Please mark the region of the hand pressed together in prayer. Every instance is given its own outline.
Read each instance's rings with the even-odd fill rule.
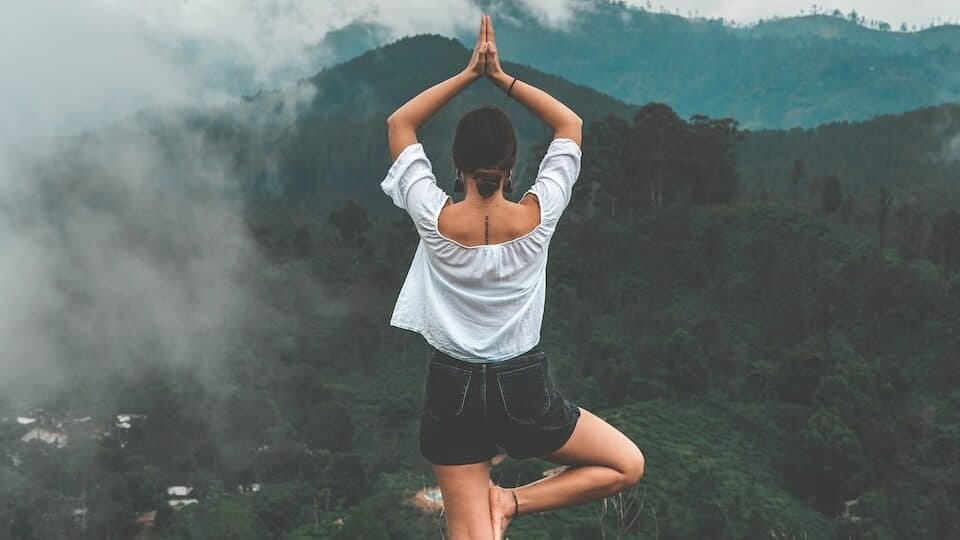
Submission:
[[[478,78],[482,76],[492,79],[503,71],[500,65],[493,26],[489,15],[481,15],[481,22],[476,42],[472,54],[465,71]]]

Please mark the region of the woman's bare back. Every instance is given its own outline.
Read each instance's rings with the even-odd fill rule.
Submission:
[[[536,228],[540,221],[540,210],[535,196],[527,195],[518,204],[502,199],[480,206],[470,206],[463,201],[448,205],[441,211],[438,221],[438,228],[441,235],[460,244],[471,247],[475,246],[504,243],[526,235]]]

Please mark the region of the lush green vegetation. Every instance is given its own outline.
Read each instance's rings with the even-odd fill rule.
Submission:
[[[856,125],[786,133],[744,133],[734,120],[680,116],[663,103],[634,107],[519,66],[508,67],[564,98],[588,120],[582,177],[552,247],[543,341],[561,388],[570,398],[621,428],[646,452],[647,475],[633,494],[599,503],[516,520],[518,538],[596,538],[621,531],[626,538],[948,538],[960,536],[960,335],[960,213],[943,198],[909,198],[918,186],[955,193],[955,164],[926,162],[932,148],[943,149],[944,138],[913,139],[899,159],[916,170],[913,183],[873,174],[877,154],[868,145],[894,152],[891,134],[955,114],[950,107]],[[102,429],[74,435],[66,448],[17,441],[28,428],[11,420],[19,404],[0,403],[0,493],[0,534],[13,538],[127,538],[137,534],[136,516],[156,508],[157,537],[167,540],[210,538],[439,538],[440,519],[406,503],[416,490],[434,482],[417,449],[417,424],[427,350],[421,339],[386,326],[417,237],[406,216],[390,207],[376,184],[388,168],[383,120],[389,110],[424,86],[461,67],[464,49],[450,39],[427,37],[400,41],[304,82],[294,95],[263,94],[232,111],[184,113],[184,124],[227,160],[249,199],[247,224],[268,264],[243,269],[241,285],[256,297],[255,312],[226,340],[222,365],[151,363],[149,354],[106,378],[81,351],[64,365],[70,384],[40,405],[55,415],[86,410]],[[450,163],[443,153],[459,113],[498,98],[493,89],[477,86],[421,132],[440,179]],[[146,117],[123,129],[148,129],[171,157],[150,173],[168,179],[192,143],[178,127]],[[74,188],[50,205],[100,200],[80,186],[97,171],[66,160],[42,167],[44,175],[69,177]],[[508,460],[494,467],[494,478],[505,484],[535,480],[550,463]],[[546,134],[526,113],[507,103],[525,150],[544,147]],[[199,502],[174,512],[165,503],[168,485],[191,485]],[[114,425],[117,412],[146,415],[127,429]],[[117,134],[92,134],[73,142],[78,147]],[[525,177],[536,167],[540,154],[526,152]],[[71,511],[85,504],[89,512],[80,520]],[[756,188],[768,174],[768,189]]]
[[[880,186],[886,186],[900,203],[909,202],[919,208],[930,209],[957,208],[960,200],[960,106],[948,105],[922,109],[901,115],[885,115],[866,122],[825,124],[813,129],[796,129],[785,131],[764,130],[749,133],[738,149],[739,171],[749,190],[774,190],[787,200],[818,199],[826,176],[837,175],[845,192],[853,192],[857,200],[871,206]],[[791,174],[797,159],[803,164],[798,187],[791,184]]]

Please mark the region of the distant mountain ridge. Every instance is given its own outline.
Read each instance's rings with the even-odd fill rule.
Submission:
[[[689,19],[674,15],[649,12],[617,2],[595,0],[581,7],[576,18],[563,30],[545,27],[532,13],[516,5],[485,0],[474,0],[477,6],[493,14],[503,58],[561,76],[631,103],[657,101],[670,104],[684,117],[702,113],[714,117],[733,117],[750,128],[812,127],[827,122],[864,120],[880,114],[899,113],[932,105],[960,101],[960,26],[947,26],[906,33],[869,29],[845,19],[821,15],[778,19],[743,28],[733,28],[717,20]],[[358,22],[335,33],[330,46],[340,58],[346,58],[369,43],[390,41],[386,29]],[[466,33],[455,37],[470,45],[474,37]]]
[[[936,50],[943,47],[955,52],[960,51],[960,25],[947,25],[907,32],[874,29],[865,27],[848,19],[825,15],[807,15],[765,21],[750,27],[734,29],[737,33],[753,38],[796,39],[818,39],[842,41],[853,45],[871,47],[892,53],[912,53]]]

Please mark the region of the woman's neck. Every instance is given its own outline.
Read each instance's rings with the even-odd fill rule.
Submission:
[[[486,198],[481,195],[471,181],[466,184],[466,194],[463,202],[470,206],[483,207],[487,207],[501,204],[508,201],[503,195],[502,189],[498,189],[492,196]]]

